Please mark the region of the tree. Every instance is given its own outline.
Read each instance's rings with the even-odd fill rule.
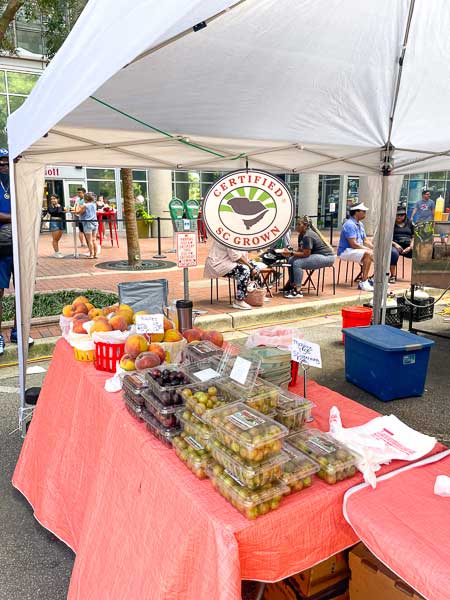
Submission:
[[[128,263],[132,269],[141,266],[141,259],[137,225],[136,218],[135,203],[134,198],[132,169],[126,168],[122,168],[121,171],[122,186],[124,201],[124,216],[126,232],[127,243]]]
[[[42,33],[47,57],[52,58],[62,44],[69,33],[86,4],[88,0],[3,0],[0,4],[0,50],[11,52],[15,52],[15,42],[13,38],[11,24],[18,16],[27,22],[42,22]]]

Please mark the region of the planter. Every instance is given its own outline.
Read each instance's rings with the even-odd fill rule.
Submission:
[[[150,225],[144,221],[137,221],[138,238],[141,239],[145,239],[150,237],[149,235]]]

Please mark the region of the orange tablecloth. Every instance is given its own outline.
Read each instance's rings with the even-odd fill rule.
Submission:
[[[376,491],[366,487],[351,490],[346,498],[345,507],[347,518],[366,546],[383,562],[401,578],[428,600],[447,600],[450,596],[450,499],[434,495],[434,486],[437,474],[450,476],[450,457],[446,456],[437,462],[422,464],[439,458],[441,453],[414,465],[390,474],[378,481]],[[448,449],[442,453],[448,454]]]
[[[214,491],[209,481],[198,481],[173,453],[150,435],[143,424],[134,420],[125,409],[120,393],[108,394],[102,388],[107,375],[96,371],[91,364],[75,362],[72,349],[62,339],[57,345],[13,478],[13,483],[29,500],[40,523],[68,544],[77,553],[68,598],[84,600],[138,598],[142,600],[239,600],[241,579],[277,580],[304,569],[357,542],[358,538],[342,515],[342,503],[345,490],[363,480],[360,476],[330,486],[317,479],[309,489],[284,499],[279,509],[250,522]],[[359,425],[374,417],[376,413],[312,382],[308,392],[317,405],[313,413],[320,428],[327,429],[328,410],[334,403],[340,408],[345,426]]]

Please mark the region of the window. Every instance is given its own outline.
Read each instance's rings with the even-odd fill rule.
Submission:
[[[87,179],[102,180],[115,180],[115,174],[114,169],[106,169],[88,168],[86,172],[87,174]]]
[[[211,185],[225,173],[223,172],[208,172],[186,171],[174,171],[172,174],[172,178],[173,194],[178,198],[182,200],[194,199],[200,201],[206,194]]]
[[[39,74],[14,71],[10,71],[0,70],[0,147],[7,147],[6,123],[8,115],[12,113],[20,107],[26,99],[39,78]]]

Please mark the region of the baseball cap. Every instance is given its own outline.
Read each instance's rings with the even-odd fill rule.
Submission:
[[[351,207],[350,210],[355,210],[368,211],[369,209],[369,208],[365,206],[363,202],[361,203],[360,203]]]
[[[4,148],[0,148],[0,157],[5,157],[3,156],[9,157],[9,153],[8,149]]]
[[[402,215],[407,213],[406,208],[401,206],[397,208],[397,215]]]

